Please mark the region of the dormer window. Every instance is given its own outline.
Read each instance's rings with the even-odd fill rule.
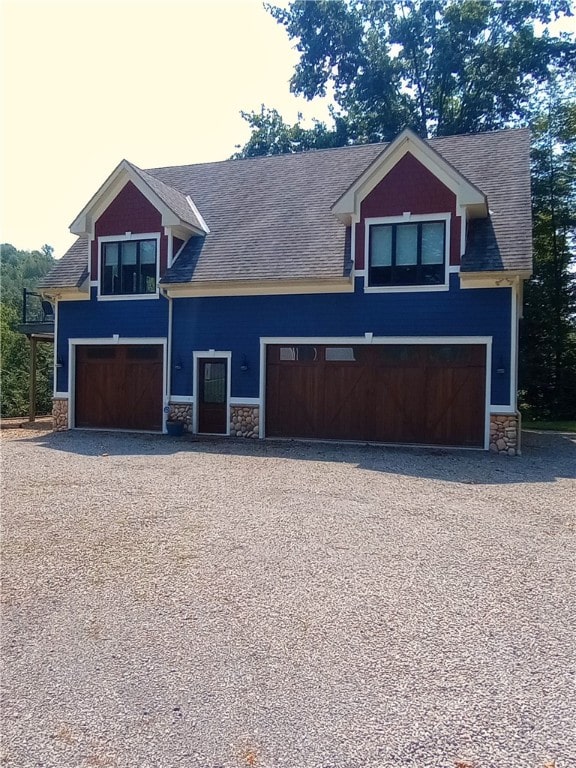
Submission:
[[[100,296],[122,296],[157,295],[158,269],[158,243],[157,238],[134,238],[120,239],[107,238],[101,244]]]
[[[401,219],[373,219],[367,221],[367,286],[376,288],[443,287],[447,285],[448,245],[448,217],[441,215],[437,218],[408,216]]]

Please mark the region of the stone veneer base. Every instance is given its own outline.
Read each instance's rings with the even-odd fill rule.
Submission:
[[[168,417],[168,421],[181,422],[184,424],[184,432],[192,432],[192,405],[188,404],[170,403],[169,406],[170,409]]]
[[[230,407],[230,436],[253,438],[259,438],[259,406],[234,406]]]
[[[521,454],[520,445],[521,423],[521,417],[519,412],[512,414],[490,414],[490,451],[496,453],[503,455],[516,456]]]
[[[52,409],[53,427],[53,431],[65,431],[69,429],[68,410],[68,399],[62,398],[53,398],[52,401],[53,405]]]
[[[501,455],[516,456],[521,454],[520,445],[520,436],[521,418],[519,413],[513,414],[490,414],[490,451]],[[259,438],[259,406],[240,406],[233,405],[230,409],[230,435],[236,437]],[[68,406],[69,400],[65,398],[53,398],[53,405],[52,414],[54,431],[65,431],[69,429]],[[192,404],[170,403],[169,420],[184,423],[184,432],[192,432]]]

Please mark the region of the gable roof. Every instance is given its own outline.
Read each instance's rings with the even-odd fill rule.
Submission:
[[[183,200],[193,199],[209,232],[205,237],[191,237],[161,282],[166,284],[239,280],[261,280],[342,279],[350,270],[349,230],[332,213],[333,206],[390,145],[371,144],[302,153],[141,170],[130,164],[131,169],[167,204],[180,213]],[[529,133],[525,128],[487,133],[442,137],[423,142],[488,201],[489,217],[471,221],[469,242],[460,268],[464,272],[491,271],[531,271],[531,222]]]
[[[187,225],[198,234],[207,234],[208,230],[194,203],[181,190],[169,186],[126,160],[122,160],[70,225],[70,230],[75,234],[86,236],[92,232],[94,222],[128,181],[132,181],[143,195],[161,212],[163,226],[182,224]]]
[[[486,216],[486,198],[483,192],[468,180],[465,175],[449,162],[426,141],[407,128],[398,135],[393,141],[386,145],[377,157],[358,176],[333,205],[331,209],[345,224],[349,224],[353,215],[360,213],[360,203],[389,172],[405,154],[409,153],[426,166],[456,195],[458,206],[468,206],[469,212],[477,216]]]

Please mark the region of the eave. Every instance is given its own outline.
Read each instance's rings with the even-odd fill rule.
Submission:
[[[459,272],[460,284],[461,288],[482,288],[505,287],[510,287],[517,285],[530,278],[532,273],[528,270],[502,270],[497,271]]]
[[[43,296],[54,301],[69,301],[90,300],[90,292],[87,286],[87,282],[83,286],[77,287],[64,286],[60,287],[48,287],[38,289]]]
[[[245,280],[211,281],[160,284],[160,291],[169,298],[232,296],[275,295],[337,293],[352,293],[354,289],[353,280],[349,277],[321,279],[323,278],[293,280]]]

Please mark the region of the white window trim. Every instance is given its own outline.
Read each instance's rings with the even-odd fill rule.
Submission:
[[[201,358],[222,358],[227,360],[227,398],[226,411],[227,417],[225,433],[213,433],[222,436],[230,436],[230,416],[231,394],[231,365],[232,351],[220,351],[212,349],[210,350],[193,352],[193,393],[192,397],[193,401],[192,426],[192,430],[194,434],[213,434],[211,433],[198,433],[198,410],[199,404],[198,381],[198,360]]]
[[[167,433],[166,424],[167,416],[166,407],[168,403],[167,386],[168,379],[167,362],[167,349],[168,345],[166,337],[122,337],[116,333],[112,337],[96,338],[68,338],[68,382],[69,404],[68,413],[69,429],[75,429],[75,384],[76,362],[76,347],[92,345],[96,346],[111,345],[154,345],[163,347],[163,401],[162,432]]]
[[[98,238],[98,266],[97,299],[99,301],[154,300],[159,298],[160,294],[159,288],[160,272],[160,254],[161,234],[157,232],[151,233],[137,233],[127,232],[123,235],[119,235],[103,236]],[[102,244],[109,242],[119,242],[137,240],[152,240],[156,240],[156,289],[155,293],[138,294],[102,294],[101,290],[102,274],[101,276],[102,264]]]
[[[492,356],[493,336],[434,336],[394,337],[376,336],[367,331],[364,336],[338,337],[260,337],[260,389],[259,396],[260,406],[259,429],[259,438],[265,438],[266,408],[266,377],[267,345],[304,345],[308,344],[329,345],[356,345],[367,344],[382,345],[409,344],[418,345],[422,344],[439,345],[445,344],[464,345],[484,345],[486,349],[486,358],[484,432],[484,450],[489,450],[490,438],[490,412],[499,412],[500,406],[491,406]],[[456,448],[460,450],[479,450],[475,448]]]
[[[401,216],[365,218],[364,268],[364,293],[407,293],[449,291],[450,259],[450,247],[451,213],[423,214],[412,214],[408,212]],[[426,222],[427,221],[445,221],[445,253],[444,257],[445,265],[444,283],[437,285],[409,285],[387,286],[373,286],[369,285],[370,249],[370,227],[374,225],[385,225]]]

